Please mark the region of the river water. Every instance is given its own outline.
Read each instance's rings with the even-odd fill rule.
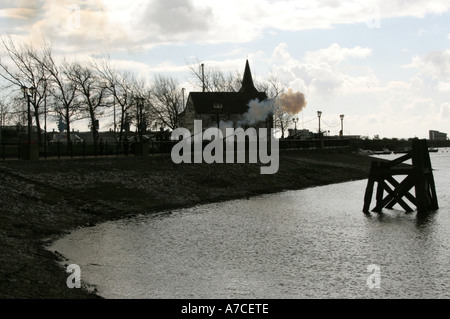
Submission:
[[[94,227],[77,230],[55,242],[48,249],[60,252],[69,259],[64,263],[80,265],[82,282],[97,288],[100,295],[106,298],[194,299],[227,298],[297,299],[312,298],[450,298],[450,199],[448,195],[450,187],[450,149],[440,149],[439,153],[430,154],[434,171],[440,210],[424,220],[396,209],[366,216],[362,212],[364,193],[367,181],[359,181],[269,195],[208,205],[105,223]],[[388,155],[383,158],[393,159],[398,155]]]

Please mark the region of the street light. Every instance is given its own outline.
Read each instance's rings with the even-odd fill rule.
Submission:
[[[319,140],[321,136],[321,123],[320,119],[321,120],[322,113],[323,112],[319,111],[317,113],[319,121]]]
[[[137,97],[136,99],[137,111],[137,124],[139,139],[141,143],[143,139],[142,136],[142,132],[143,126],[142,128],[143,120],[143,113],[142,115],[143,109],[143,105],[145,101],[145,99],[141,97]]]
[[[295,131],[294,138],[298,137],[297,136],[297,124],[299,120],[299,118],[294,118],[293,121],[295,125],[295,129],[294,133]]]
[[[185,90],[187,89],[183,88],[182,89],[182,97],[183,103],[182,108],[184,111],[185,105]]]
[[[24,98],[27,98],[27,107],[28,127],[28,145],[32,144],[31,143],[31,122],[32,124],[30,105],[30,98],[33,97],[36,92],[36,88],[32,86],[33,87],[27,88],[26,86],[22,86],[21,89],[24,95]]]
[[[341,123],[341,138],[343,138],[344,130],[343,131],[343,126],[344,114],[342,114],[340,115]]]

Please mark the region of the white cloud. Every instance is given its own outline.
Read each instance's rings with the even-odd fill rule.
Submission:
[[[244,47],[239,47],[240,43],[253,41],[267,34],[281,34],[280,30],[295,31],[332,28],[337,25],[360,24],[364,28],[383,28],[383,19],[399,17],[423,18],[430,14],[438,15],[449,11],[450,3],[446,0],[379,1],[333,0],[319,1],[229,0],[225,1],[191,0],[156,1],[136,0],[127,2],[116,0],[25,0],[19,1],[5,0],[0,3],[0,16],[6,18],[7,23],[0,24],[0,33],[12,32],[17,40],[30,35],[34,39],[49,38],[57,52],[82,58],[92,52],[112,51],[118,60],[112,61],[120,67],[148,74],[159,73],[185,73],[186,65],[171,59],[181,47],[169,44],[208,43],[227,43],[228,53],[212,55],[205,53],[205,66],[226,72],[243,71]],[[323,49],[307,52],[301,57],[291,54],[286,43],[280,43],[271,53],[255,53],[248,58],[273,69],[271,73],[294,89],[305,93],[309,102],[307,110],[323,105],[325,114],[347,113],[348,127],[356,134],[365,134],[367,129],[371,135],[395,128],[393,135],[410,136],[417,127],[445,125],[436,118],[449,114],[448,95],[450,88],[450,50],[435,51],[422,56],[415,56],[408,66],[410,72],[405,76],[400,70],[388,70],[387,74],[376,67],[385,67],[379,50],[387,48],[388,43],[381,45],[374,43],[373,49],[359,45],[356,38],[347,44],[327,42]],[[147,62],[133,62],[131,57],[114,53],[141,53],[153,47],[166,45],[174,53],[152,62],[151,56]],[[419,51],[405,43],[406,48],[402,56]],[[372,54],[377,56],[368,62],[377,64],[361,66]],[[394,124],[398,118],[404,118],[406,125]],[[199,54],[186,49],[188,55]],[[427,104],[431,111],[424,115]],[[429,25],[423,23],[424,30],[428,30]]]
[[[428,76],[434,79],[448,79],[450,76],[450,50],[443,51],[433,51],[422,57],[417,56],[413,57],[411,64],[404,66],[407,68],[414,68],[419,70],[422,75]]]
[[[450,82],[439,81],[438,86],[438,90],[442,92],[450,92]]]
[[[440,113],[440,117],[445,120],[448,120],[450,117],[450,103],[443,103],[441,106]]]
[[[326,48],[312,52],[307,52],[302,60],[298,60],[292,57],[288,50],[286,43],[281,43],[274,49],[272,57],[275,65],[273,72],[280,80],[290,83],[290,86],[305,87],[308,95],[318,95],[324,97],[330,97],[339,90],[349,92],[356,88],[361,89],[361,87],[376,85],[377,81],[373,74],[367,74],[360,76],[351,76],[344,73],[340,70],[341,63],[352,58],[364,59],[371,54],[371,49],[358,46],[351,48],[342,47],[335,43]]]
[[[12,20],[16,19],[19,20],[28,20],[33,18],[35,14],[35,10],[30,8],[6,8],[4,9],[0,9],[0,17],[4,18],[8,18]]]
[[[115,0],[96,0],[86,1],[63,0],[59,1],[49,0],[40,1],[34,0],[27,0],[22,2],[8,1],[7,6],[1,8],[0,15],[6,16],[12,21],[11,25],[21,24],[15,32],[40,37],[44,35],[51,38],[53,42],[80,48],[102,46],[118,48],[149,47],[162,44],[191,42],[204,43],[235,43],[248,42],[256,39],[266,33],[272,33],[278,30],[294,31],[331,28],[336,25],[345,24],[365,23],[369,27],[375,27],[386,18],[411,16],[420,18],[428,14],[442,14],[450,9],[449,1],[429,0],[425,4],[420,0],[416,0],[405,2],[401,0],[387,1],[310,1],[230,0],[224,1],[192,0],[154,1],[137,0],[130,2]],[[28,20],[26,27],[22,24]]]
[[[155,1],[149,4],[145,9],[145,21],[143,21],[147,28],[153,28],[156,33],[163,38],[170,37],[176,37],[203,31],[208,30],[210,25],[213,21],[212,9],[210,7],[195,5],[193,1],[177,0],[173,0],[171,1]]]
[[[335,66],[341,63],[345,60],[349,58],[365,58],[371,54],[372,50],[369,48],[363,48],[359,46],[352,48],[344,48],[340,47],[336,42],[327,48],[312,52],[307,52],[305,59],[306,63],[315,64],[320,63],[324,63]]]
[[[320,107],[324,113],[324,117],[329,114],[327,122],[333,124],[334,119],[341,113],[345,114],[345,125],[347,133],[372,136],[378,134],[383,137],[426,137],[429,129],[445,130],[448,125],[442,116],[450,116],[450,110],[447,104],[441,104],[448,99],[448,91],[450,83],[441,80],[439,86],[430,85],[430,81],[425,78],[423,73],[434,74],[441,77],[446,73],[438,68],[446,58],[445,54],[436,54],[431,53],[422,58],[415,58],[414,69],[418,70],[409,80],[397,79],[393,75],[388,82],[383,82],[378,76],[377,70],[366,66],[360,66],[357,60],[368,58],[372,53],[371,49],[357,46],[348,48],[335,44],[323,49],[306,53],[302,58],[298,59],[293,57],[285,43],[281,43],[273,51],[271,64],[274,65],[272,73],[291,87],[305,93],[308,101],[308,106],[304,112],[310,116]],[[315,123],[311,117],[311,122],[305,127],[312,130],[316,130]]]

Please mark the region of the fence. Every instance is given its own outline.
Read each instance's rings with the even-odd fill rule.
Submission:
[[[68,143],[58,142],[39,146],[39,159],[56,158],[76,158],[121,156],[166,154],[170,153],[173,146],[177,142],[169,141],[157,141],[146,143],[145,151],[139,143],[114,143],[106,142],[97,144],[84,142],[78,143]],[[0,149],[0,159],[5,160],[17,159],[20,160],[25,158],[27,143],[2,143]]]
[[[325,139],[321,140],[313,139],[304,140],[290,139],[283,139],[285,140],[280,140],[279,145],[280,150],[293,149],[309,149],[326,148],[330,148],[347,147],[350,145],[349,140],[345,139]]]
[[[39,146],[39,159],[56,158],[74,158],[124,156],[147,155],[170,154],[173,147],[179,141],[151,141],[147,143],[114,143],[106,142],[97,144],[84,142],[78,143],[74,142],[68,143],[58,142]],[[329,148],[345,147],[349,146],[349,141],[343,139],[335,140],[331,139],[317,140],[294,140],[287,139],[279,141],[279,150],[298,149],[306,149]],[[14,143],[1,143],[0,150],[0,160],[18,160],[25,159],[26,149],[27,145],[19,141]],[[203,141],[203,148],[210,143],[207,141]],[[246,143],[246,149],[248,149],[248,143]]]

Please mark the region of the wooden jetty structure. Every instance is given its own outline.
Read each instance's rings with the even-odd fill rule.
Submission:
[[[425,214],[439,209],[429,151],[426,140],[416,139],[412,141],[412,149],[404,155],[392,161],[384,162],[377,160],[372,161],[367,187],[365,193],[363,213],[369,213],[375,183],[377,183],[376,200],[376,207],[371,211],[379,213],[385,208],[391,209],[398,203],[408,214],[414,211],[405,200],[406,199],[412,204],[416,206],[418,214]],[[401,182],[397,181],[393,176],[406,176]],[[404,162],[412,159],[412,165],[406,164]],[[409,192],[413,188],[415,188],[415,196]]]

